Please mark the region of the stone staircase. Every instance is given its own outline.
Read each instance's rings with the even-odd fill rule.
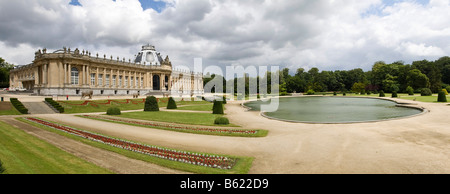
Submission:
[[[31,114],[53,114],[57,113],[45,103],[43,102],[22,102],[23,105],[28,109],[28,113]]]

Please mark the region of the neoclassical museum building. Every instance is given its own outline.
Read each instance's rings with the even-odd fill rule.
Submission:
[[[203,92],[203,85],[202,74],[188,71],[175,71],[167,55],[164,60],[152,45],[144,45],[139,53],[135,55],[134,60],[122,58],[123,59],[98,55],[91,56],[91,52],[77,49],[73,50],[65,48],[49,53],[46,49],[38,50],[35,54],[35,59],[31,64],[17,67],[10,72],[10,88],[24,88],[32,91],[37,95],[81,95],[82,92],[89,91],[93,91],[93,95],[129,95],[138,93],[142,95],[150,93],[156,93],[189,94],[187,95],[199,94]]]

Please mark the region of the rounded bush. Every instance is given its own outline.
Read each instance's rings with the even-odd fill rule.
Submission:
[[[307,91],[307,95],[314,95],[315,93],[315,91],[311,89]]]
[[[421,96],[432,96],[432,91],[428,88],[422,88],[421,91]]]
[[[381,90],[379,94],[379,97],[385,97],[385,94],[383,90]]]
[[[111,107],[107,109],[107,115],[121,115],[121,110],[117,107]]]
[[[158,103],[156,97],[152,96],[148,96],[150,97],[147,97],[145,102],[144,111],[159,111],[159,108]]]
[[[444,91],[442,91],[438,93],[438,102],[447,102],[447,98]]]
[[[228,125],[229,123],[229,122],[228,118],[224,117],[217,117],[214,122],[214,124],[221,125]]]
[[[177,109],[177,106],[175,101],[171,96],[168,101],[167,109]]]
[[[392,97],[393,98],[397,98],[398,96],[397,92],[395,91],[393,91],[392,94],[391,98]]]
[[[410,86],[409,85],[406,89],[406,92],[409,93],[407,94],[411,96],[414,95],[414,89]]]
[[[214,100],[213,109],[213,114],[224,114],[223,105],[224,104],[220,101],[218,101]]]

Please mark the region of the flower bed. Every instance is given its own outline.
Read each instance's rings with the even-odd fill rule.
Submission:
[[[156,157],[163,159],[175,161],[194,165],[203,166],[213,168],[226,169],[230,169],[237,163],[237,159],[228,157],[195,153],[164,148],[136,143],[129,141],[113,138],[98,134],[96,134],[66,126],[61,125],[43,120],[38,118],[28,117],[26,120],[46,126],[52,128],[71,134],[94,141],[96,141],[108,145],[132,151]]]
[[[213,133],[232,134],[242,134],[246,135],[257,134],[259,130],[251,130],[229,129],[221,129],[215,128],[201,127],[187,126],[181,125],[167,124],[150,122],[138,121],[129,120],[125,119],[117,118],[104,117],[95,115],[83,115],[83,117],[90,118],[100,119],[103,120],[119,122],[145,126],[149,127],[153,127],[169,129],[176,130],[184,131],[199,132]]]

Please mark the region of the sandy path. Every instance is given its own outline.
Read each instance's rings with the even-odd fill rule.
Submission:
[[[247,128],[267,129],[271,132],[264,138],[221,137],[181,133],[104,122],[76,117],[72,115],[42,115],[41,117],[113,136],[117,136],[154,145],[186,150],[213,153],[256,157],[250,173],[357,173],[450,173],[450,120],[450,106],[442,104],[414,102],[428,109],[432,112],[419,116],[395,120],[371,123],[345,124],[312,124],[290,123],[272,120],[260,116],[255,112],[247,112],[236,102],[227,103],[226,113],[231,122]]]

